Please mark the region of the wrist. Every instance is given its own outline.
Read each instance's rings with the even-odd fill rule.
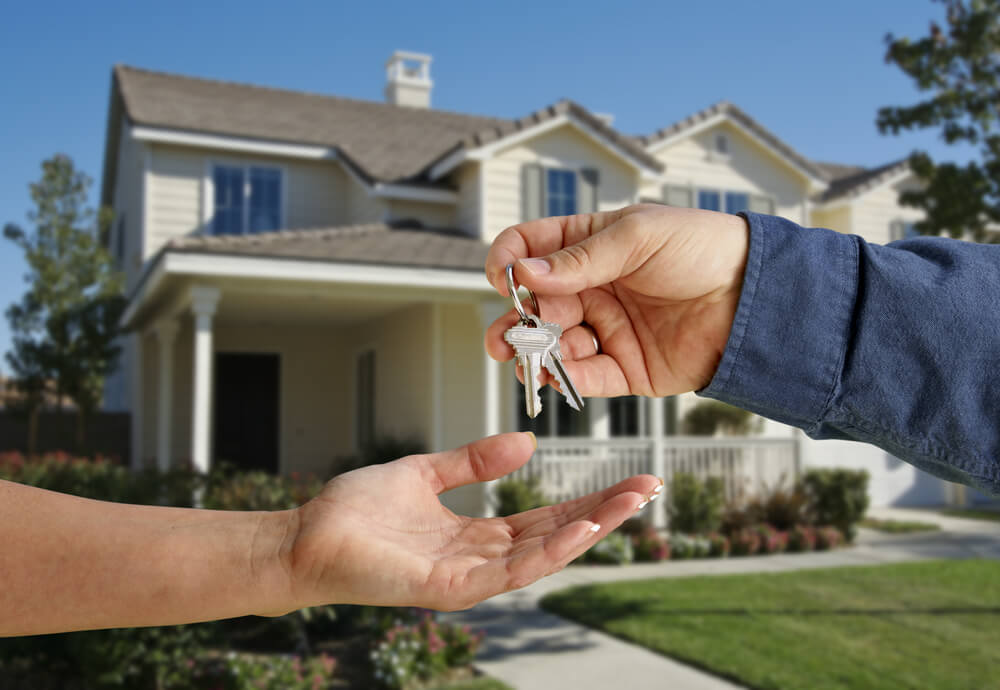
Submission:
[[[257,522],[248,551],[247,571],[251,578],[251,587],[254,591],[254,601],[260,604],[255,606],[254,615],[269,616],[280,616],[308,605],[298,596],[294,575],[294,547],[300,524],[300,509],[256,513]]]

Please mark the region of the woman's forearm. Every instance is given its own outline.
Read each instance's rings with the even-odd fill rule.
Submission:
[[[294,512],[231,512],[119,504],[84,499],[0,480],[0,624],[0,636],[37,634],[87,629],[178,624],[253,614],[279,614],[295,608],[288,565],[297,517]]]

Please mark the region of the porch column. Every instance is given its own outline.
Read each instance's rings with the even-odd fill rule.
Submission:
[[[166,472],[171,466],[171,430],[173,362],[173,344],[178,328],[177,320],[169,319],[158,324],[155,330],[158,339],[159,359],[158,388],[157,463],[159,470]]]
[[[652,454],[651,473],[665,481],[666,477],[664,421],[664,399],[659,397],[649,399],[649,430],[651,441],[651,450]],[[652,517],[652,524],[659,529],[667,528],[667,519],[665,506],[666,496],[663,500],[656,502]]]
[[[501,411],[501,404],[504,397],[501,388],[501,364],[494,360],[484,351],[482,355],[483,361],[483,436],[490,436],[500,433],[502,420]],[[484,330],[507,311],[507,304],[491,302],[479,304],[479,313],[481,325]],[[484,515],[488,517],[494,516],[495,512],[494,489],[495,480],[483,484],[482,502]]]
[[[590,434],[592,439],[610,439],[610,419],[608,398],[601,398],[590,398],[586,399],[586,404],[590,409]]]
[[[199,473],[207,473],[210,467],[210,433],[212,393],[213,319],[221,293],[216,287],[198,286],[191,289],[191,311],[194,316],[193,411],[191,444],[191,459],[194,470]]]

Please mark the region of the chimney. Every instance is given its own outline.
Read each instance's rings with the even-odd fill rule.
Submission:
[[[429,55],[396,50],[386,63],[387,81],[384,91],[386,102],[395,105],[429,109],[432,84],[429,67],[432,57]]]

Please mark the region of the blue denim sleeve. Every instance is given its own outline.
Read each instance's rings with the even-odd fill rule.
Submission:
[[[1000,246],[975,244],[940,238],[918,238],[882,246],[865,242],[862,238],[822,229],[807,229],[781,218],[745,212],[750,231],[748,259],[740,300],[724,354],[712,382],[699,393],[803,429],[810,437],[848,439],[874,444],[936,476],[1000,493],[1000,309]]]

